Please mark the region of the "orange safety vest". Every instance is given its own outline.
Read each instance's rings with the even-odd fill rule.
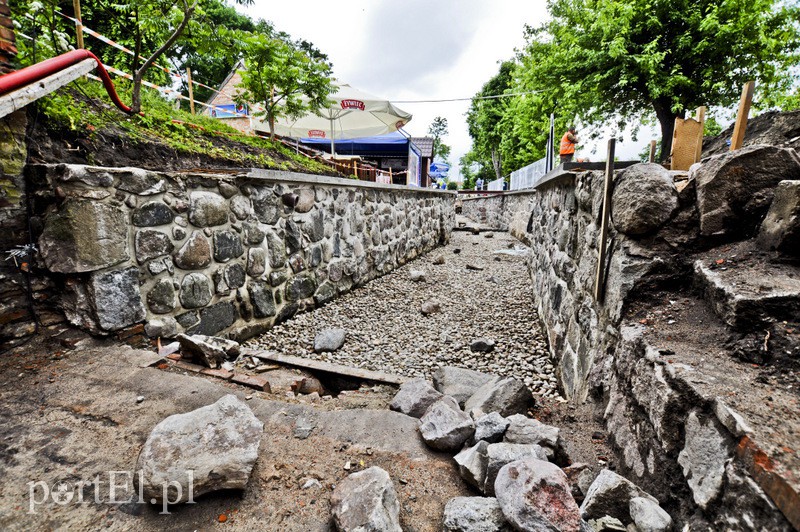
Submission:
[[[567,155],[575,153],[575,149],[576,143],[572,142],[568,139],[569,132],[565,133],[561,140],[560,147],[560,155]]]

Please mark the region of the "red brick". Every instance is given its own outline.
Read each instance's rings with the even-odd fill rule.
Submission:
[[[124,339],[129,338],[135,335],[142,334],[144,333],[144,324],[140,323],[127,328],[120,331],[117,334],[118,339]]]
[[[215,369],[208,368],[201,370],[201,374],[210,376],[226,380],[230,380],[234,376],[233,372],[228,371],[223,369]]]
[[[4,52],[8,54],[16,55],[18,51],[14,43],[4,40],[0,39],[0,52]]]
[[[271,388],[269,382],[266,378],[257,376],[252,376],[244,374],[235,374],[232,379],[232,382],[270,393],[271,393]]]
[[[13,30],[0,24],[0,38],[7,40],[11,42],[15,42],[15,34]]]

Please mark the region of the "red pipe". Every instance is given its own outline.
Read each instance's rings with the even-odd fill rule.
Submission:
[[[84,49],[78,49],[8,74],[0,76],[0,96],[38,81],[87,59],[94,59],[97,63],[101,80],[112,101],[118,108],[127,113],[132,114],[132,109],[123,103],[117,94],[113,83],[101,62],[94,54]]]

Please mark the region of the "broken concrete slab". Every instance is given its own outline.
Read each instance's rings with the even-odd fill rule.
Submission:
[[[717,315],[728,325],[735,328],[747,330],[771,323],[772,321],[793,320],[800,314],[800,278],[798,269],[790,265],[769,263],[749,264],[736,265],[725,269],[709,264],[705,261],[698,260],[694,264],[696,282],[702,289]]]
[[[338,483],[331,497],[331,503],[334,522],[338,530],[342,532],[364,532],[369,531],[402,532],[399,517],[400,505],[393,485],[388,473],[379,467],[375,466],[350,475]]]
[[[192,497],[223,489],[244,489],[256,460],[264,426],[247,406],[232,395],[227,395],[212,404],[187,413],[170,416],[158,424],[152,431],[139,455],[136,466],[137,473],[141,471],[142,492],[147,500],[154,499],[160,502],[166,498],[172,503],[186,502]]]
[[[239,355],[240,349],[238,342],[217,337],[202,335],[194,335],[178,334],[177,337],[183,351],[189,354],[195,359],[201,362],[208,367],[215,369],[228,359]]]

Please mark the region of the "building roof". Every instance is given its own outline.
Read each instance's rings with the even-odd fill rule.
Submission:
[[[411,137],[410,139],[413,144],[418,148],[421,154],[421,157],[432,157],[433,153],[433,145],[434,139],[431,137]]]

